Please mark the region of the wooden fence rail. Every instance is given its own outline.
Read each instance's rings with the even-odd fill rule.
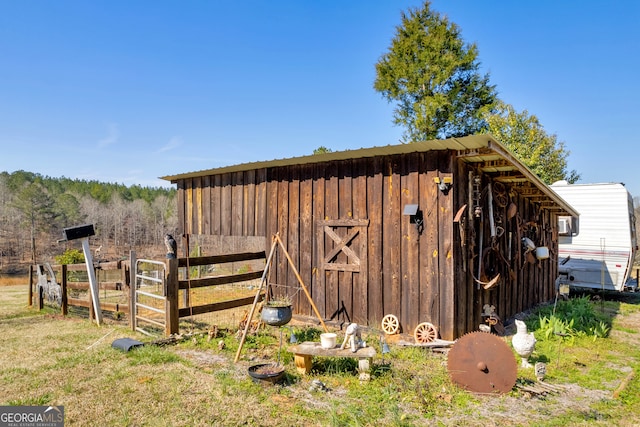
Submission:
[[[130,263],[126,260],[122,260],[112,262],[96,263],[94,267],[98,284],[99,291],[122,291],[122,296],[126,301],[122,303],[116,302],[101,301],[100,306],[101,310],[111,312],[130,313],[129,290],[130,284],[129,275]],[[93,303],[90,297],[90,285],[88,281],[69,280],[70,272],[86,272],[86,264],[55,265],[50,265],[56,276],[56,281],[61,285],[61,314],[68,315],[69,307],[83,307],[89,309],[89,316],[92,321],[95,315],[93,309]],[[87,298],[78,298],[70,296],[70,291],[87,291]],[[39,292],[36,296],[38,299],[38,306],[41,310],[44,304],[43,295]],[[117,281],[100,279],[108,275],[119,277]],[[30,278],[31,290],[33,287],[33,278]]]
[[[221,255],[170,259],[164,260],[167,266],[163,289],[165,300],[165,335],[179,334],[179,322],[181,318],[251,305],[254,301],[254,296],[245,296],[220,301],[216,297],[214,302],[196,305],[191,304],[189,298],[179,299],[179,291],[189,292],[194,289],[215,288],[222,285],[232,285],[261,278],[264,271],[266,259],[265,251]],[[128,314],[129,326],[134,327],[133,320],[135,305],[132,301],[135,294],[132,290],[132,283],[136,283],[135,272],[131,271],[136,264],[136,254],[132,251],[129,260],[125,260],[95,264],[95,270],[100,292],[100,309],[109,312],[119,312]],[[86,272],[86,264],[75,264],[71,265],[51,265],[62,291],[61,313],[68,316],[70,306],[89,308],[90,319],[94,319],[93,304],[90,295],[90,286],[88,281],[69,280],[70,272]],[[261,266],[259,270],[207,277],[190,278],[189,268],[226,264],[253,261]],[[127,301],[123,303],[116,303],[103,300],[103,291],[115,293],[120,290]],[[86,291],[87,298],[71,297],[72,291]],[[39,292],[36,296],[39,308],[43,307],[43,295]],[[105,280],[104,276],[117,276],[119,280]],[[30,302],[34,283],[30,277]],[[188,279],[178,279],[182,276]]]
[[[237,298],[205,304],[197,305],[190,304],[185,307],[179,307],[179,290],[188,291],[194,289],[224,285],[235,284],[261,278],[265,267],[266,258],[265,251],[209,256],[172,259],[168,260],[167,289],[166,293],[167,299],[167,316],[165,333],[169,335],[179,332],[179,319],[195,315],[220,311],[252,304],[255,296]],[[261,269],[256,271],[237,273],[212,277],[179,279],[178,269],[196,267],[208,265],[214,265],[263,260]],[[187,278],[191,273],[187,271]]]

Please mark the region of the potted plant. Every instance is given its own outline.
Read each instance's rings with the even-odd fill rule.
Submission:
[[[287,324],[292,318],[291,300],[286,294],[281,296],[273,297],[266,301],[262,308],[261,317],[262,321],[267,324],[273,326],[281,326]]]

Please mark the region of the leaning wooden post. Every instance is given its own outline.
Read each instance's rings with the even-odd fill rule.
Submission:
[[[170,336],[170,335],[179,333],[179,292],[178,269],[178,259],[174,258],[166,259],[167,273],[165,278],[166,282],[165,289],[166,289],[165,310],[165,335]]]
[[[92,223],[79,226],[64,228],[63,231],[63,239],[57,241],[59,242],[68,241],[77,239],[81,239],[87,272],[88,272],[91,295],[90,310],[90,320],[93,314],[98,325],[102,324],[102,316],[99,299],[99,287],[96,278],[93,262],[89,245],[89,237],[95,235],[94,227]]]
[[[276,235],[276,239],[282,248],[285,255],[289,263],[291,268],[293,269],[294,273],[310,303],[318,319],[324,328],[325,332],[328,332],[327,326],[325,324],[314,302],[294,264],[282,241],[278,235]]]
[[[247,318],[246,323],[237,352],[235,356],[234,362],[235,364],[238,360],[246,338],[247,333],[251,323],[254,313],[257,304],[264,284],[266,280],[268,270],[269,270],[272,258],[274,253],[277,246],[276,240],[274,238],[270,252],[265,265],[261,279],[260,286],[256,294],[251,308]]]

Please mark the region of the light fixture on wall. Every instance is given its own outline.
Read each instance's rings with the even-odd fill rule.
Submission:
[[[434,177],[434,181],[438,186],[439,190],[444,194],[448,194],[449,190],[451,189],[452,185],[453,178],[449,176],[450,177],[443,177],[442,179],[438,177]]]
[[[424,228],[424,224],[423,213],[419,208],[418,204],[408,204],[404,206],[403,215],[411,217],[409,222],[415,224],[418,234],[421,234]]]

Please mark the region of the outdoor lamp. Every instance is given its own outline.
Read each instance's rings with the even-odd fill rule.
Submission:
[[[420,236],[424,228],[424,224],[423,213],[419,208],[419,204],[406,204],[403,211],[403,215],[410,217],[410,223],[415,224],[417,232]]]

